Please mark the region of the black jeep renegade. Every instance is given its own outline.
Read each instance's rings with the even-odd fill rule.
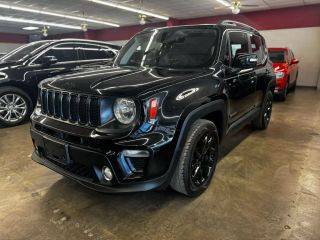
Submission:
[[[38,104],[32,116],[31,134],[35,149],[33,156],[33,160],[92,189],[105,192],[130,192],[164,188],[170,185],[174,189],[189,196],[199,195],[207,188],[213,176],[219,155],[219,145],[227,134],[249,122],[257,129],[266,129],[270,120],[272,108],[272,97],[275,84],[275,78],[269,58],[264,38],[254,29],[241,23],[230,21],[224,21],[215,25],[184,26],[165,28],[147,29],[137,34],[121,49],[112,68],[62,75],[47,79],[40,83]]]

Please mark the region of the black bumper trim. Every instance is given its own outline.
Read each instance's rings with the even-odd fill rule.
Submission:
[[[157,189],[161,188],[166,182],[167,178],[167,174],[164,175],[158,178],[142,182],[136,182],[125,184],[121,184],[112,186],[108,186],[100,184],[95,183],[89,179],[81,177],[65,170],[56,165],[50,161],[37,155],[34,151],[32,155],[32,160],[40,164],[45,166],[54,171],[64,176],[74,180],[87,187],[96,191],[108,193],[117,193],[136,192],[149,191],[147,190]]]

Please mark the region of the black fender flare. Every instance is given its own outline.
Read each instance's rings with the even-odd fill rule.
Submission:
[[[225,100],[221,99],[218,99],[200,106],[189,113],[183,122],[179,135],[176,146],[174,150],[173,155],[167,174],[168,174],[167,179],[167,185],[169,184],[176,168],[181,152],[188,135],[190,127],[195,121],[204,117],[211,113],[216,112],[221,112],[223,117],[222,132],[222,137],[226,135],[227,129],[227,109]]]

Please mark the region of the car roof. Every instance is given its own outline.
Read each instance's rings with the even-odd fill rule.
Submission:
[[[214,27],[219,28],[223,31],[228,29],[243,30],[250,31],[261,36],[261,35],[258,30],[246,24],[240,22],[229,20],[223,20],[216,24],[202,24],[186,25],[168,26],[164,27],[150,28],[146,28],[144,31],[152,30],[157,29],[159,30],[164,29],[178,28],[199,27]]]
[[[50,42],[52,44],[62,42],[60,43],[69,42],[86,43],[99,44],[107,46],[114,49],[118,50],[122,47],[121,46],[113,44],[111,44],[107,42],[92,40],[82,39],[69,38],[65,39],[49,40],[40,40],[46,42]]]

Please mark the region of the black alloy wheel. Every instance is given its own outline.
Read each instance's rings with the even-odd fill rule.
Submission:
[[[273,102],[273,95],[271,91],[269,91],[265,94],[264,98],[259,114],[252,122],[252,125],[254,129],[262,130],[266,129],[269,125],[271,119]]]
[[[219,157],[219,138],[218,131],[215,124],[209,120],[199,119],[193,123],[189,130],[188,135],[179,158],[175,171],[171,180],[170,185],[173,189],[188,196],[193,197],[197,196],[204,192],[208,187],[214,174]]]
[[[272,98],[267,98],[265,103],[263,117],[264,125],[267,126],[268,126],[269,123],[271,118],[272,112],[272,107],[273,105]]]
[[[190,169],[191,173],[191,179],[193,184],[197,187],[204,185],[208,180],[215,166],[215,145],[213,144],[214,140],[214,137],[212,133],[208,132],[204,134],[203,135],[197,144],[194,150],[193,157],[191,161]]]

